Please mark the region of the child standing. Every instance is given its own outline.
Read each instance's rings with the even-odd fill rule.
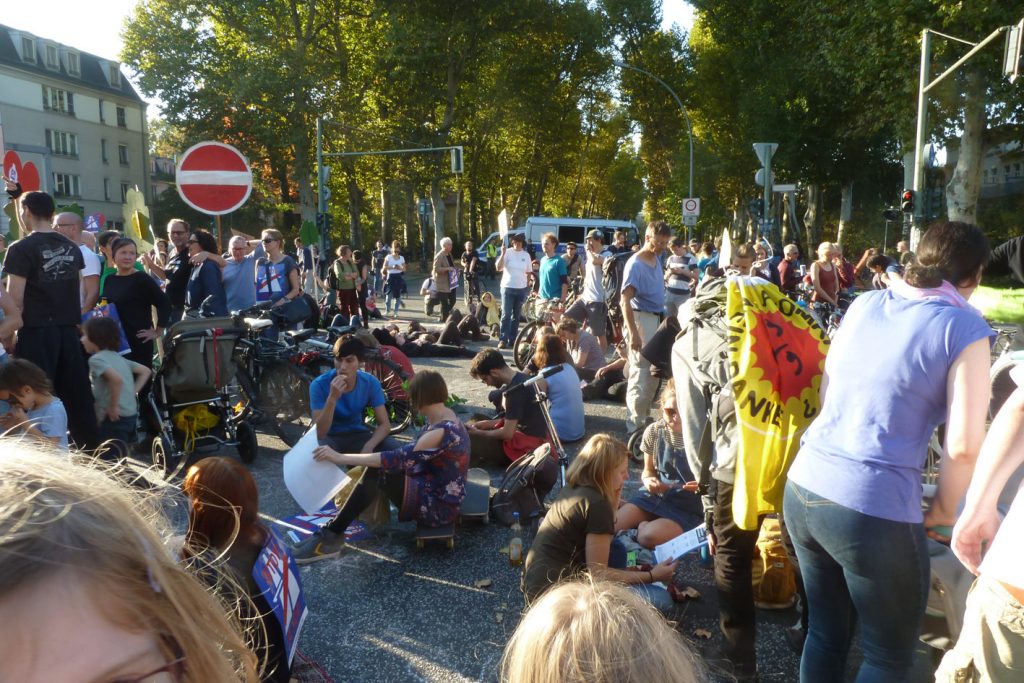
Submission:
[[[137,435],[136,428],[138,410],[137,396],[149,379],[151,372],[149,368],[126,359],[118,353],[120,329],[117,322],[110,318],[94,317],[83,323],[82,345],[90,355],[89,365],[100,436],[102,440],[117,439],[127,444],[134,443]]]
[[[44,372],[38,366],[24,359],[13,359],[0,367],[0,400],[9,402],[11,410],[0,417],[0,428],[6,431],[17,431],[66,451],[68,450],[67,415],[61,400],[53,395],[52,384]]]

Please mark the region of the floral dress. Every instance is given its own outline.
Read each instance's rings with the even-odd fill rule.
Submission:
[[[381,468],[388,472],[402,471],[405,476],[405,486],[402,504],[398,514],[401,521],[415,520],[425,527],[439,527],[453,524],[459,514],[462,500],[465,496],[465,479],[469,462],[470,440],[464,425],[460,421],[445,421],[426,426],[420,434],[436,429],[442,429],[444,433],[439,448],[417,451],[416,446],[419,436],[406,446],[381,453]]]

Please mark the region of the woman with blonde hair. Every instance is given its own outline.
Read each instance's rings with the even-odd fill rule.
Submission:
[[[256,267],[256,276],[257,302],[272,301],[274,307],[286,304],[299,296],[302,292],[300,283],[299,268],[294,259],[283,251],[283,234],[275,229],[267,229],[262,232],[261,240],[266,255],[258,260]]]
[[[528,603],[532,602],[553,585],[563,580],[572,580],[585,573],[595,579],[616,581],[634,586],[651,601],[666,609],[671,607],[672,602],[664,588],[650,586],[645,584],[671,581],[678,563],[672,557],[647,571],[634,571],[608,566],[615,529],[614,519],[620,500],[622,488],[628,477],[627,447],[622,441],[602,432],[591,437],[569,467],[566,477],[566,484],[544,518],[526,558],[522,580],[522,589]]]
[[[680,636],[660,614],[633,592],[615,581],[584,581],[564,583],[548,591],[536,601],[523,618],[506,647],[501,666],[501,682],[506,683],[616,683],[623,681],[658,681],[666,683],[696,683],[704,678],[702,670]]]
[[[48,681],[132,681],[169,680],[178,683],[235,682],[256,683],[256,659],[217,600],[165,550],[161,536],[167,526],[154,501],[122,485],[104,471],[85,465],[79,457],[57,456],[16,441],[2,440],[0,444],[0,653],[4,680],[34,683]]]

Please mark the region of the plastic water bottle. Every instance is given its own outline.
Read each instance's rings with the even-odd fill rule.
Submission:
[[[513,522],[511,528],[511,537],[509,542],[508,551],[509,564],[513,566],[518,566],[522,564],[523,558],[523,548],[522,531],[519,518],[519,512],[513,513]]]

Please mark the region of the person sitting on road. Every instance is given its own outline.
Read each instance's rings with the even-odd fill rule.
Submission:
[[[475,356],[470,367],[470,375],[492,388],[506,388],[503,398],[504,416],[498,419],[479,421],[466,426],[471,439],[471,454],[474,460],[504,466],[530,452],[549,440],[547,429],[542,413],[536,402],[534,392],[529,388],[514,388],[529,378],[526,374],[512,370],[506,363],[501,353],[494,349],[484,349]]]
[[[620,341],[616,346],[614,359],[597,370],[593,380],[581,388],[584,401],[606,399],[621,403],[625,402],[628,385],[626,378],[628,371],[628,355],[624,341]]]
[[[645,548],[652,549],[678,536],[688,529],[699,525],[703,520],[703,507],[694,476],[688,464],[683,444],[682,425],[673,381],[669,380],[661,396],[662,417],[646,427],[640,446],[644,456],[642,478],[643,490],[618,509],[616,516],[616,532],[637,528],[637,542]]]
[[[580,329],[580,325],[575,319],[564,317],[557,326],[557,334],[566,346],[577,374],[582,379],[589,381],[594,379],[598,370],[605,366],[605,356],[598,339],[588,331]]]
[[[376,377],[359,369],[367,351],[365,345],[350,334],[340,336],[333,347],[335,368],[314,379],[309,386],[310,403],[318,441],[321,445],[329,445],[337,450],[370,452],[395,448],[399,444],[389,435],[391,426],[385,403],[385,393]],[[375,426],[372,430],[364,420],[367,407],[373,411]]]
[[[182,487],[190,502],[188,525],[180,553],[185,564],[222,595],[229,607],[233,608],[240,623],[248,625],[245,635],[249,646],[260,659],[263,683],[287,683],[290,679],[287,651],[280,624],[253,576],[253,569],[268,537],[268,531],[259,518],[259,500],[257,484],[246,466],[232,458],[219,456],[202,459],[188,469]]]
[[[574,442],[582,439],[585,434],[583,401],[579,377],[574,369],[569,355],[558,336],[549,332],[540,338],[534,356],[534,363],[540,371],[557,366],[563,368],[549,377],[539,379],[536,385],[548,395],[552,422],[561,441],[566,442]]]
[[[164,549],[161,532],[169,523],[159,503],[165,499],[133,490],[79,455],[58,454],[20,441],[0,440],[0,577],[0,649],[4,681],[34,682],[67,681],[173,681],[177,683],[222,682],[257,683],[256,658],[243,641],[238,624],[229,618],[220,602]]]
[[[637,595],[617,582],[583,580],[563,583],[546,592],[526,613],[506,647],[501,666],[500,680],[504,683],[617,683],[621,681],[657,681],[661,683],[695,683],[709,679],[690,651],[679,632],[661,615]]]
[[[362,453],[340,452],[328,446],[320,446],[313,453],[317,461],[352,467],[361,466],[366,468],[335,518],[294,549],[296,563],[303,564],[338,556],[344,544],[344,531],[382,492],[398,507],[400,521],[415,520],[421,527],[434,528],[449,526],[457,519],[465,493],[465,478],[468,470],[470,441],[466,429],[452,410],[444,405],[450,396],[441,373],[431,370],[421,370],[409,383],[410,402],[414,410],[426,420],[426,425],[413,441],[403,446]]]
[[[521,585],[527,604],[533,603],[547,590],[561,581],[572,580],[587,572],[594,579],[615,581],[636,587],[637,592],[664,609],[670,609],[673,603],[666,588],[648,585],[672,580],[678,561],[671,558],[647,571],[635,571],[609,565],[615,526],[615,511],[619,505],[622,488],[629,475],[627,448],[623,442],[607,434],[596,434],[590,438],[573,461],[566,474],[566,484],[544,517],[525,561]]]

